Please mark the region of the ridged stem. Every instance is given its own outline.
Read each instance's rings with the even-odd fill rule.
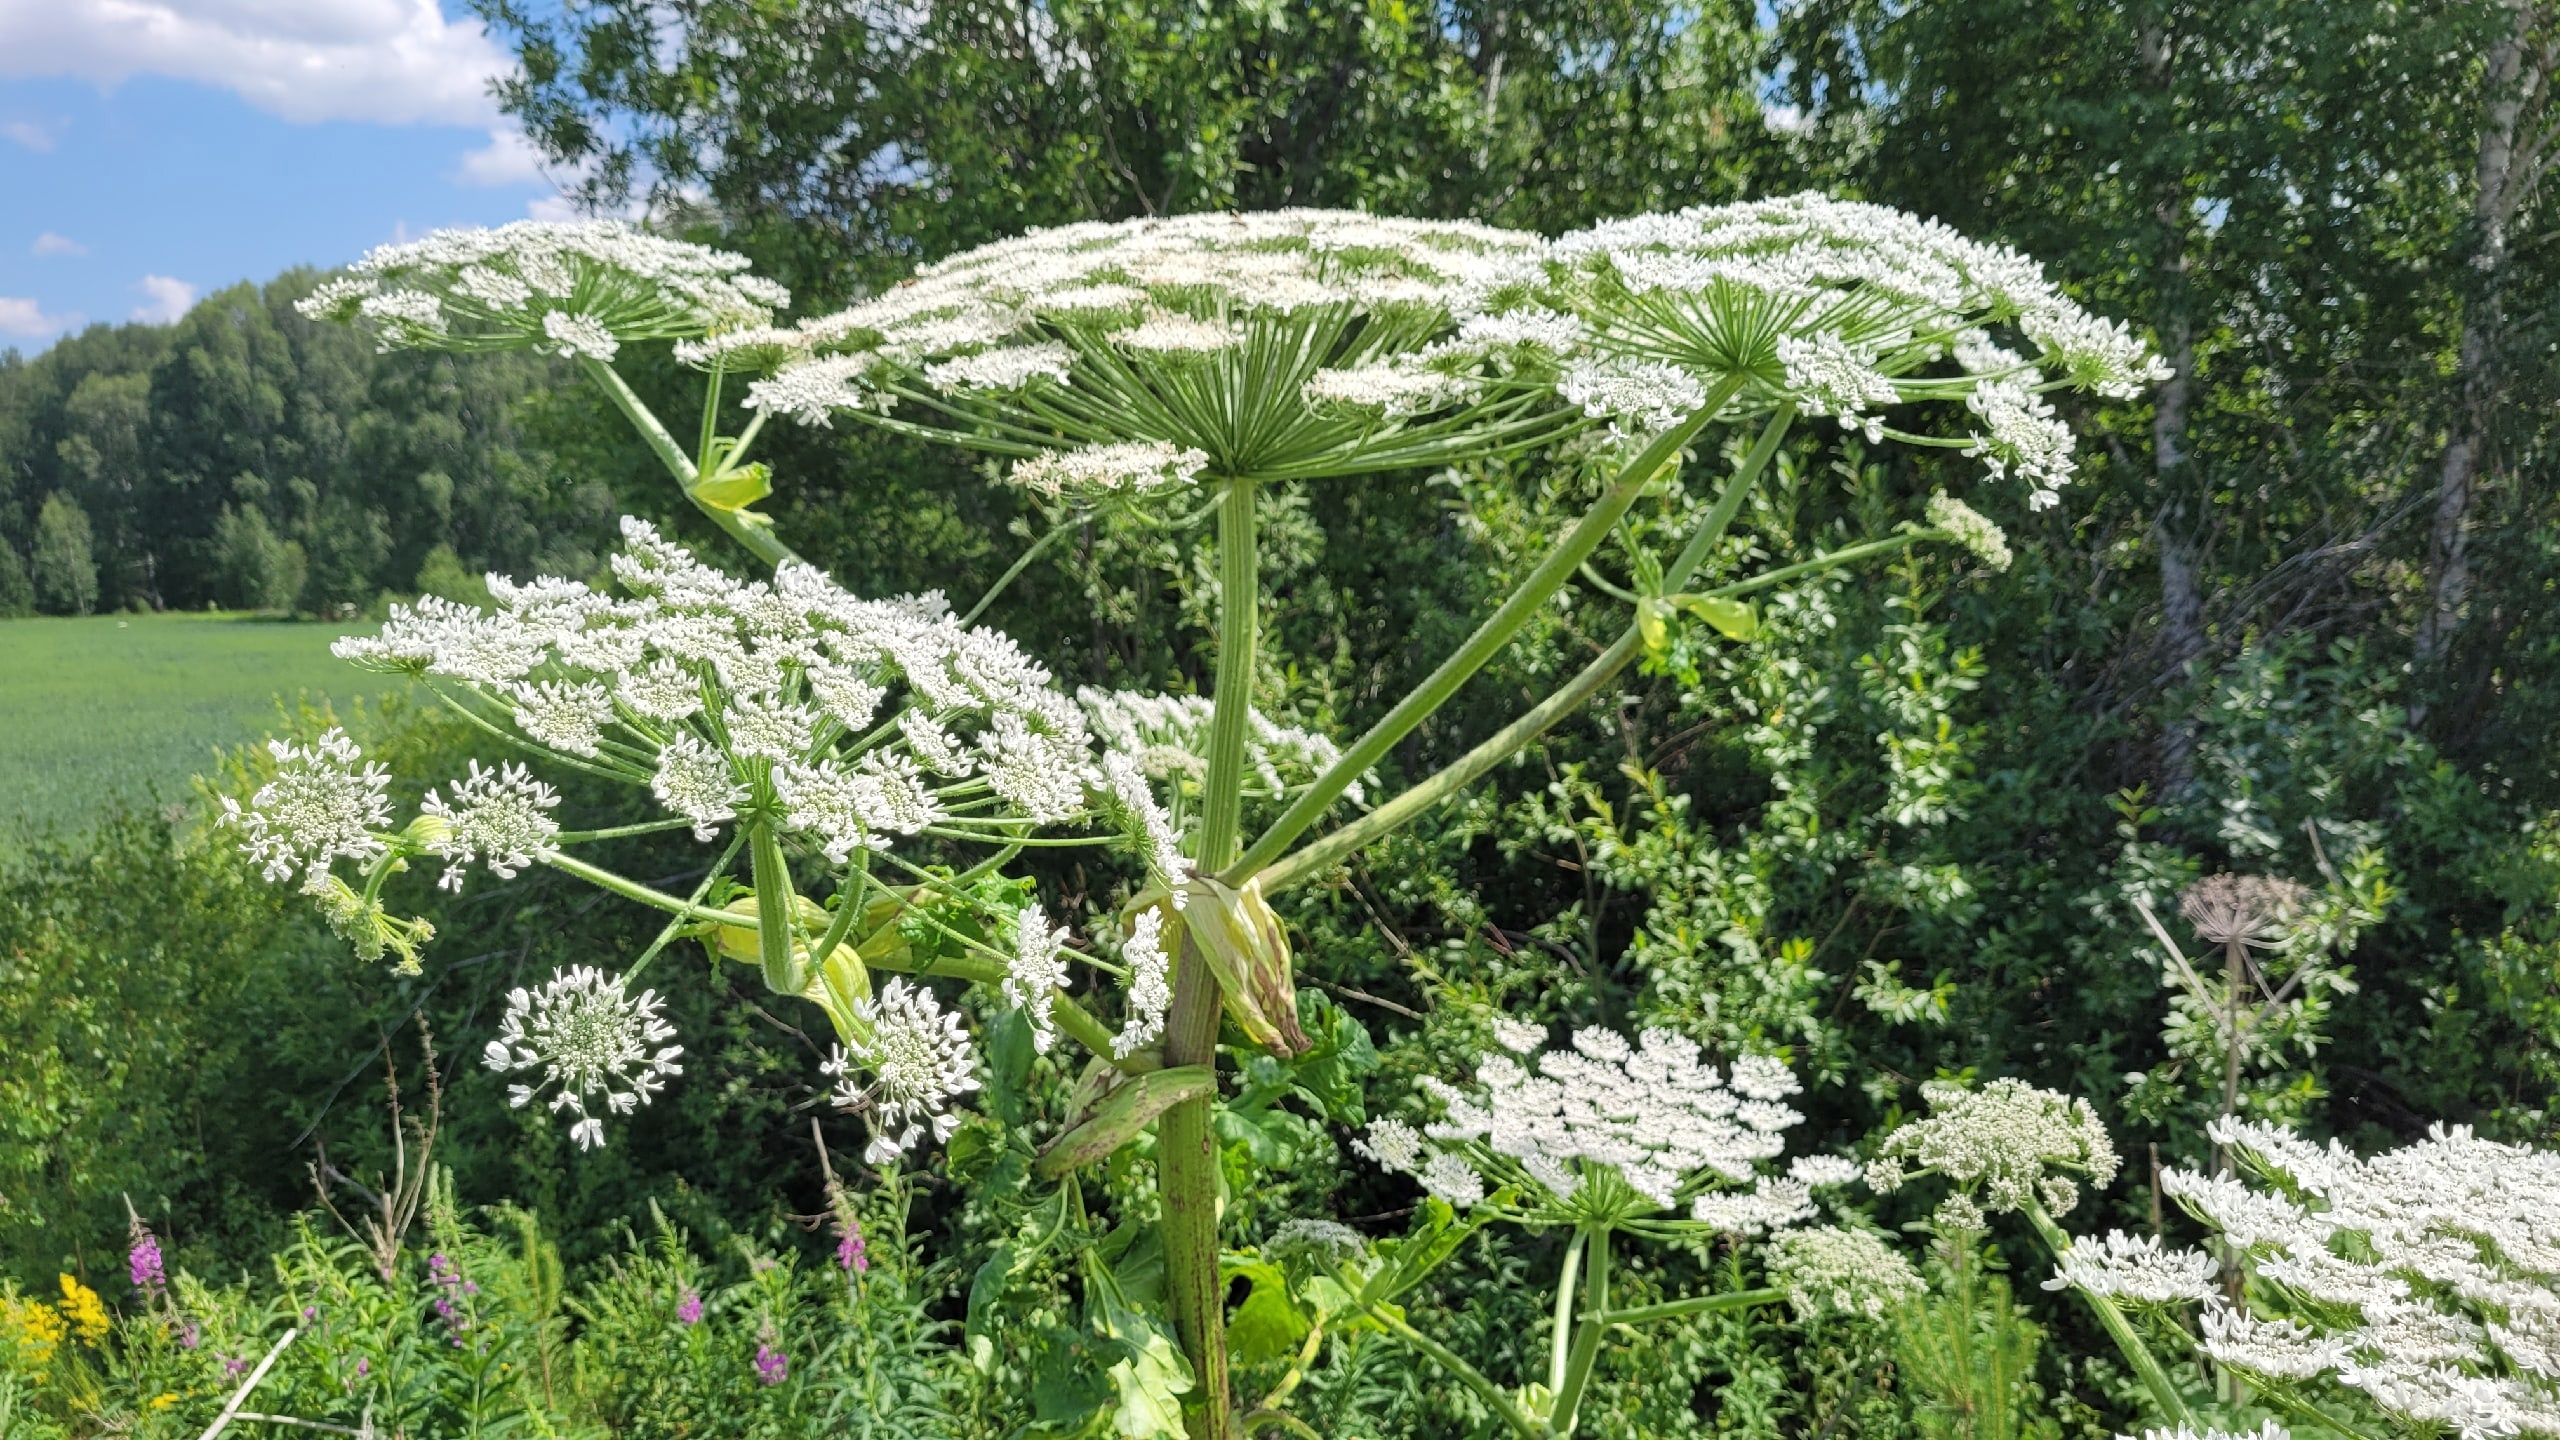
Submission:
[[[1157,1165],[1163,1206],[1168,1305],[1196,1383],[1185,1413],[1191,1440],[1228,1440],[1231,1430],[1218,1229],[1219,1165],[1212,1123],[1215,1094],[1175,1106],[1158,1121]],[[1232,860],[1239,840],[1246,743],[1249,732],[1258,625],[1259,589],[1254,485],[1248,479],[1229,480],[1219,508],[1220,617],[1206,781],[1197,862],[1203,871],[1221,870]],[[1186,936],[1164,1036],[1166,1066],[1206,1065],[1214,1071],[1221,1002],[1217,981]]]
[[[769,518],[708,503],[699,497],[695,489],[706,477],[653,413],[611,365],[591,357],[581,357],[584,366],[631,423],[687,497],[712,522],[770,566],[799,558],[774,535]]]

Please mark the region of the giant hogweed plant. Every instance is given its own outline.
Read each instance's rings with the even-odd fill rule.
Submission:
[[[440,884],[546,864],[669,917],[657,940],[617,973],[584,966],[517,993],[486,1058],[593,1144],[680,1070],[681,1047],[638,982],[680,936],[759,967],[771,991],[818,1006],[841,1042],[827,1069],[838,1104],[865,1117],[880,1164],[948,1135],[982,1072],[978,1041],[927,976],[979,987],[1048,1050],[1062,1035],[1090,1054],[1068,1130],[1038,1153],[1037,1175],[1071,1189],[1078,1169],[1151,1142],[1164,1274],[1162,1317],[1087,1255],[1087,1281],[1122,1433],[1228,1437],[1240,1422],[1228,1366],[1217,1144],[1222,1016],[1235,1054],[1304,1052],[1285,929],[1269,903],[1462,790],[1635,664],[1710,634],[1747,644],[1764,592],[1930,541],[2006,561],[1993,523],[1943,494],[1891,535],[1692,589],[1799,418],[1824,416],[1870,441],[1961,449],[2047,506],[2069,476],[2072,435],[2044,396],[2065,387],[2128,399],[2161,372],[2142,344],[2068,300],[2026,258],[1889,210],[1810,196],[1614,221],[1556,242],[1480,226],[1313,211],[1082,225],[1034,232],[947,260],[844,312],[778,324],[785,296],[733,257],[615,225],[521,224],[383,248],[310,297],[308,313],[368,326],[387,347],[550,350],[575,358],[617,403],[689,501],[771,573],[739,581],[632,520],[610,594],[570,580],[493,581],[487,612],[425,599],[343,653],[418,676],[489,738],[498,763],[435,783],[412,820],[394,825],[387,775],[342,734],[273,748],[274,778],[226,816],[275,880],[296,879],[361,954],[413,966],[429,931],[385,906],[385,881],[414,862],[440,867]],[[754,505],[774,484],[753,447],[771,421],[874,424],[996,457],[1060,519],[1005,577],[1098,506],[1216,524],[1216,670],[1207,701],[1064,694],[1044,667],[937,596],[856,598],[795,557]],[[1612,457],[1600,492],[1461,645],[1350,744],[1285,732],[1255,712],[1259,512],[1282,487],[1367,482],[1528,451],[1577,431],[1599,431]],[[1603,1331],[1636,1318],[1609,1308],[1607,1235],[1656,1227],[1767,1228],[1767,1214],[1712,1202],[1771,1131],[1721,1105],[1772,1106],[1782,1070],[1743,1056],[1730,1083],[1689,1056],[1695,1103],[1621,1114],[1625,1084],[1554,1113],[1551,1151],[1599,1169],[1523,1172],[1484,1197],[1485,1216],[1575,1229],[1549,1385],[1500,1409],[1519,1434],[1568,1435]],[[1732,429],[1737,457],[1674,544],[1623,547],[1633,584],[1600,592],[1628,610],[1620,636],[1573,676],[1444,768],[1383,799],[1358,789],[1380,760],[1557,599],[1643,496],[1676,493],[1702,436]],[[1147,878],[1091,944],[1052,924],[1014,862],[1036,847],[1132,850]],[[581,846],[670,829],[719,848],[691,895],[667,893],[582,858]],[[705,378],[690,447],[615,370],[624,345],[666,340]],[[642,807],[580,829],[559,821],[559,796],[514,755],[624,783]],[[1419,1283],[1454,1247],[1436,1209],[1395,1261],[1396,1284]],[[1577,1041],[1592,1063],[1672,1064],[1669,1038]],[[1611,1152],[1600,1133],[1634,1123],[1653,1161]],[[1932,404],[1955,421],[1943,434],[1905,426],[1900,412]],[[1249,1414],[1288,1429],[1286,1377]],[[1470,1164],[1529,1163],[1488,1130]],[[1326,1282],[1383,1324],[1371,1283]],[[723,390],[744,383],[746,421],[728,434]],[[1248,836],[1248,796],[1279,812]],[[1076,966],[1112,982],[1073,993]]]

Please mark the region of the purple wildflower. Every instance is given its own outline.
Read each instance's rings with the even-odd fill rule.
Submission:
[[[788,1377],[788,1356],[768,1344],[760,1344],[754,1362],[759,1382],[770,1387],[781,1383]]]
[[[840,1223],[841,1237],[836,1253],[836,1260],[840,1268],[857,1273],[866,1273],[868,1267],[867,1250],[859,1222],[848,1216]]]
[[[134,1288],[154,1296],[165,1283],[164,1261],[156,1238],[148,1229],[136,1224],[128,1257],[129,1277]]]
[[[676,1311],[676,1317],[680,1323],[689,1326],[696,1324],[702,1319],[704,1311],[702,1299],[697,1293],[687,1289]]]
[[[178,1342],[182,1348],[190,1351],[198,1348],[201,1340],[200,1326],[194,1322],[189,1322],[181,1328],[178,1337]]]

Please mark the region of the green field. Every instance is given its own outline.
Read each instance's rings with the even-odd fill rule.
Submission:
[[[401,682],[356,670],[328,653],[332,638],[359,627],[175,614],[0,621],[0,852],[49,826],[76,832],[106,803],[187,799],[189,777],[211,768],[217,751],[259,738],[276,727],[277,701],[326,700],[343,712],[353,700],[399,689]]]

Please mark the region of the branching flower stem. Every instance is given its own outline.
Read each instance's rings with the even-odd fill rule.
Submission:
[[[1607,1312],[1610,1264],[1609,1229],[1593,1225],[1585,1229],[1584,1317],[1572,1344],[1561,1384],[1557,1386],[1551,1402],[1549,1433],[1560,1438],[1572,1434],[1578,1409],[1596,1362],[1599,1342],[1606,1328],[1594,1320]]]
[[[960,619],[959,623],[965,626],[975,623],[986,610],[1034,561],[1078,525],[1081,517],[1072,514],[1053,526],[1025,550]]]
[[[1619,471],[1608,490],[1455,653],[1347,749],[1250,847],[1221,878],[1236,885],[1276,859],[1324,815],[1354,781],[1378,763],[1401,739],[1453,697],[1462,685],[1504,648],[1586,561],[1645,490],[1742,387],[1745,378],[1737,376],[1718,386],[1695,413],[1657,437]]]
[[[672,435],[610,364],[591,357],[581,357],[581,364],[619,408],[687,496],[708,519],[770,566],[800,558],[777,538],[767,517],[714,504],[700,496],[697,488],[710,477],[686,455]]]
[[[1460,758],[1372,811],[1260,871],[1266,893],[1275,893],[1314,878],[1357,850],[1393,831],[1460,790],[1584,704],[1628,665],[1643,648],[1639,631],[1632,622],[1618,640],[1559,689]],[[1674,592],[1693,574],[1736,515],[1795,417],[1793,407],[1781,407],[1764,426],[1761,436],[1730,477],[1716,505],[1662,577],[1663,589]]]

